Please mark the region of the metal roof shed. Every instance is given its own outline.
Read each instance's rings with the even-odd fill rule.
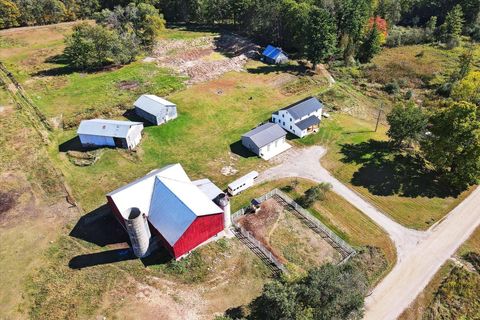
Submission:
[[[177,108],[175,104],[169,101],[155,95],[145,94],[137,99],[134,104],[135,108],[135,113],[140,117],[156,125],[160,125],[177,117]]]
[[[290,146],[285,140],[287,132],[277,124],[273,123],[266,123],[248,132],[242,136],[242,145],[264,159],[267,160],[280,153],[287,150]]]
[[[89,120],[83,120],[80,124],[77,133],[83,146],[86,147],[100,147],[104,146],[117,147],[132,149],[137,146],[141,139],[141,133],[143,130],[143,124],[140,122],[122,121],[102,119],[93,119]]]
[[[286,54],[283,52],[281,48],[275,47],[271,45],[268,45],[265,49],[262,54],[264,58],[267,63],[278,64],[284,63],[288,62],[288,58]]]

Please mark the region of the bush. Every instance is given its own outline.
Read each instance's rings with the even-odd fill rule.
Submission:
[[[397,81],[393,81],[384,85],[384,91],[385,91],[389,94],[396,94],[400,91],[400,87]]]
[[[331,190],[332,186],[330,183],[326,183],[322,182],[316,186],[312,187],[305,191],[304,195],[300,200],[302,206],[307,207],[308,207],[312,206],[315,201],[320,200],[324,200],[326,196],[326,193]]]
[[[427,33],[425,29],[421,28],[409,27],[393,26],[389,31],[386,43],[386,46],[391,47],[396,47],[404,45],[409,45],[425,43],[429,42],[431,40]]]
[[[92,25],[84,23],[75,26],[72,35],[66,38],[66,46],[64,53],[71,66],[81,69],[90,70],[99,68],[103,66],[114,64],[124,64],[133,61],[137,51],[136,43],[133,38],[128,35],[121,36],[115,31],[102,26]]]

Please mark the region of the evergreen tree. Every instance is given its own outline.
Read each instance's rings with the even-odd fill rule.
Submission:
[[[316,70],[316,65],[334,54],[336,47],[336,28],[334,19],[327,10],[313,6],[308,15],[308,21],[305,28],[305,54],[307,58],[313,65],[313,70]]]
[[[448,47],[451,48],[458,46],[460,42],[460,38],[462,31],[464,22],[462,9],[460,5],[456,5],[451,11],[449,11],[445,19],[445,20],[440,29],[440,36],[442,41],[447,44]]]
[[[432,16],[428,21],[425,27],[426,38],[430,41],[434,40],[437,24],[437,18],[436,16]]]
[[[377,27],[376,22],[372,27],[365,40],[361,46],[358,55],[360,62],[365,63],[370,62],[374,55],[381,51],[381,35]]]

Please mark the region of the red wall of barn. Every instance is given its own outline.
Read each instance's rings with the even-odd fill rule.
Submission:
[[[190,251],[200,244],[214,236],[223,230],[224,227],[223,222],[223,213],[197,217],[175,244],[173,247],[174,257],[177,258],[181,256]]]
[[[111,197],[107,196],[107,201],[114,215],[121,225],[125,228],[125,222],[123,217],[119,211],[113,200],[112,201]]]

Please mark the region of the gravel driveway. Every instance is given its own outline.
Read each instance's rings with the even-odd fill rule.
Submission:
[[[263,172],[258,179],[258,183],[266,181],[289,177],[299,177],[309,179],[316,182],[328,182],[332,184],[334,192],[340,195],[374,221],[385,230],[395,244],[397,252],[397,263],[393,269],[377,286],[366,300],[366,308],[365,319],[395,319],[401,314],[424,288],[446,260],[450,258],[458,248],[473,232],[480,223],[480,188],[476,189],[469,197],[448,214],[446,218],[426,231],[418,231],[404,227],[396,222],[369,203],[362,197],[335,178],[325,169],[320,164],[320,159],[326,152],[325,148],[317,146],[300,149],[293,149],[274,159],[279,164]]]

